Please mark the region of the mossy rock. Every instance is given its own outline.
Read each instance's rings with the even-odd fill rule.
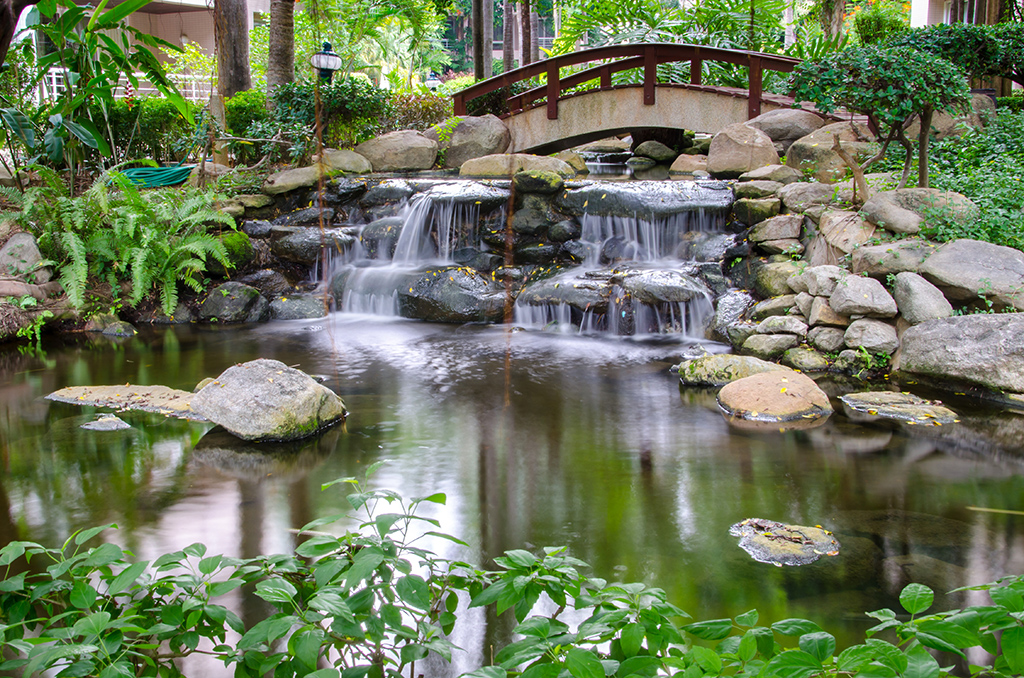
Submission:
[[[255,258],[255,249],[251,242],[249,235],[241,231],[232,231],[220,236],[220,240],[227,250],[228,260],[231,264],[233,271],[241,270]],[[207,269],[212,275],[224,276],[228,273],[222,263],[211,257],[206,260]]]

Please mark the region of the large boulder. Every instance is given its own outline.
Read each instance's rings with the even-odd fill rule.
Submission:
[[[277,195],[287,193],[302,188],[307,188],[317,185],[321,177],[328,177],[337,171],[324,164],[316,164],[310,166],[279,171],[268,176],[262,187],[263,192],[268,195]]]
[[[824,125],[824,119],[814,113],[800,109],[777,109],[760,115],[745,123],[762,131],[771,139],[780,155],[784,155],[793,142],[816,131]]]
[[[438,143],[439,152],[444,152],[444,167],[457,168],[468,160],[488,155],[505,153],[510,143],[511,136],[507,126],[496,116],[490,114],[482,116],[460,116],[449,119],[428,129],[423,135]]]
[[[866,242],[874,235],[876,227],[862,218],[858,213],[844,210],[837,210],[829,208],[822,213],[819,219],[819,233],[813,238],[808,246],[805,258],[811,266],[828,265],[837,263],[853,252],[860,245]]]
[[[634,155],[649,158],[659,163],[671,163],[679,155],[676,151],[659,141],[651,139],[640,143],[634,150]]]
[[[371,163],[363,156],[351,150],[345,149],[324,149],[322,156],[319,160],[326,166],[332,169],[347,173],[365,174],[374,171]]]
[[[893,294],[901,315],[904,320],[913,325],[929,320],[950,317],[953,312],[952,306],[939,289],[930,283],[924,277],[912,272],[900,272],[895,277]]]
[[[700,210],[713,214],[724,214],[733,203],[733,192],[728,186],[715,184],[703,185],[692,182],[638,181],[634,182],[595,182],[561,192],[556,196],[554,205],[557,210],[567,215],[615,216],[634,219],[641,218],[652,220]]]
[[[830,307],[836,312],[848,316],[855,315],[886,318],[895,317],[898,311],[896,302],[880,282],[872,278],[859,276],[847,276],[843,281],[837,284],[829,300]]]
[[[1015,249],[974,240],[963,239],[946,243],[922,264],[919,272],[943,291],[946,297],[952,300],[965,301],[983,299],[991,303],[995,310],[1010,308],[1024,311],[1024,253]]]
[[[22,277],[30,283],[40,284],[49,282],[52,275],[49,267],[41,266],[43,259],[34,236],[28,233],[14,233],[0,249],[0,275]]]
[[[568,163],[553,157],[524,154],[493,154],[471,159],[463,163],[460,170],[460,176],[512,178],[519,171],[548,171],[553,172],[565,178],[572,178],[577,173]]]
[[[243,439],[257,441],[286,441],[308,437],[337,422],[343,421],[347,414],[343,401],[334,393],[307,375],[276,360],[260,359],[230,367],[192,397],[191,409]]]
[[[772,181],[787,185],[793,183],[802,181],[804,177],[801,172],[784,165],[768,165],[763,167],[757,168],[745,173],[738,178],[740,182],[761,180]]]
[[[490,276],[462,267],[427,271],[412,282],[408,288],[398,288],[398,310],[402,317],[445,323],[486,322],[496,322],[503,317],[506,298],[504,287],[493,280]]]
[[[861,211],[862,216],[869,221],[892,232],[900,234],[917,234],[928,219],[938,216],[962,224],[970,224],[976,221],[980,215],[980,210],[975,203],[965,196],[955,192],[929,188],[906,188],[876,193],[865,203]]]
[[[972,95],[971,106],[969,110],[953,115],[941,110],[935,110],[931,122],[931,132],[937,140],[953,136],[961,136],[967,128],[984,129],[986,122],[995,119],[996,108],[992,99],[984,94],[976,93]],[[919,136],[920,128],[920,118],[916,115],[905,131],[908,138],[915,139]]]
[[[792,371],[765,372],[734,381],[723,387],[718,396],[719,405],[728,413],[734,416],[755,421],[782,422],[807,418],[816,418],[830,414],[833,410],[828,397],[808,376]]]
[[[778,191],[778,195],[787,209],[792,212],[801,213],[816,205],[827,205],[837,201],[837,191],[834,185],[818,182],[791,182]]]
[[[200,319],[210,322],[230,323],[253,322],[259,322],[267,320],[269,316],[269,302],[254,288],[247,285],[231,281],[218,286],[210,290],[199,311]]]
[[[904,271],[917,272],[924,261],[930,257],[937,249],[936,245],[926,240],[914,239],[907,239],[879,245],[862,246],[854,250],[852,257],[852,269],[855,274],[865,274],[882,279],[891,274],[897,274]]]
[[[437,157],[438,143],[420,132],[412,130],[397,130],[372,139],[356,146],[355,152],[364,157],[370,162],[375,172],[392,171],[423,170],[432,168]]]
[[[271,232],[271,251],[282,259],[312,266],[321,260],[325,252],[341,253],[349,249],[356,241],[355,236],[346,233],[345,229],[305,227],[275,226]]]
[[[847,346],[856,349],[862,348],[870,353],[892,354],[900,346],[895,328],[886,322],[869,318],[860,318],[852,322],[845,332],[844,339]]]
[[[860,162],[874,155],[878,149],[874,136],[865,125],[851,122],[841,122],[825,126],[795,141],[789,148],[786,155],[786,164],[821,182],[834,182],[843,178],[848,170],[846,164],[833,149],[835,135],[839,136],[841,147]]]
[[[706,285],[697,278],[675,270],[655,270],[627,271],[615,278],[615,282],[634,298],[642,303],[652,304],[685,302],[697,297],[702,297],[710,300],[711,295]]]
[[[717,178],[734,179],[751,170],[768,165],[779,164],[779,157],[770,138],[763,132],[744,123],[736,123],[725,127],[714,136],[708,152],[707,171]]]
[[[683,362],[671,369],[679,373],[681,384],[701,386],[720,386],[746,377],[765,372],[793,372],[789,368],[753,357],[728,354],[711,354]]]
[[[906,330],[901,337],[901,350],[894,366],[900,372],[934,378],[941,384],[945,381],[964,382],[994,390],[1024,393],[1024,313],[1008,314],[978,314],[927,321]]]

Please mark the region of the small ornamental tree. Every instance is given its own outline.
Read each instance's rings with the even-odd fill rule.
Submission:
[[[951,62],[971,78],[980,78],[1003,74],[1003,48],[990,26],[962,23],[953,24],[939,24],[913,29],[893,37],[885,43],[890,47],[910,47],[942,58]]]
[[[969,92],[964,74],[947,60],[907,47],[862,46],[848,49],[813,62],[805,62],[796,67],[793,79],[794,95],[797,101],[812,101],[821,112],[829,113],[839,108],[866,115],[883,140],[879,153],[860,166],[845,157],[858,179],[859,188],[866,200],[867,192],[861,172],[883,156],[894,139],[908,151],[900,187],[906,186],[912,163],[912,144],[903,131],[916,115],[920,117],[918,186],[928,187],[928,144],[933,112],[939,109],[954,112],[969,101]]]
[[[1001,66],[997,74],[1007,78],[1024,88],[1024,24],[1017,22],[1007,22],[985,27],[993,34],[1001,48]]]

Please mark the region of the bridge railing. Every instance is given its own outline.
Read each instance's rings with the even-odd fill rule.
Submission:
[[[790,73],[801,60],[784,56],[740,50],[733,50],[701,45],[666,43],[648,43],[609,46],[583,50],[536,62],[475,84],[453,95],[455,115],[466,115],[468,101],[541,75],[547,75],[545,85],[508,97],[506,101],[512,113],[523,110],[546,96],[547,118],[558,119],[558,99],[562,92],[592,80],[599,80],[599,89],[611,89],[613,73],[639,68],[643,68],[643,105],[654,105],[656,100],[657,66],[664,63],[690,62],[690,85],[701,85],[703,61],[725,62],[747,67],[749,72],[748,118],[760,115],[764,70]],[[560,69],[594,62],[600,65],[561,78]]]

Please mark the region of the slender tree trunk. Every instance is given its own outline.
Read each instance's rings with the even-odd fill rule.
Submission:
[[[247,8],[245,0],[215,0],[214,7],[215,30],[218,62],[218,91],[221,96],[228,97],[251,88],[248,39]]]
[[[514,69],[514,23],[513,6],[511,0],[503,0],[503,71],[507,72]]]
[[[472,58],[474,66],[474,75],[477,81],[485,78],[484,59],[483,0],[472,0],[471,5],[471,30],[473,50],[472,54]]]
[[[267,79],[267,99],[268,107],[272,102],[271,96],[278,86],[294,81],[294,0],[271,0],[270,12],[268,59],[266,75]]]
[[[532,63],[532,52],[531,48],[532,44],[532,34],[530,22],[531,9],[529,0],[520,0],[521,8],[522,57],[520,66],[524,66]]]
[[[929,188],[928,171],[928,161],[929,143],[933,114],[933,108],[927,105],[920,115],[920,125],[918,167],[918,187],[923,188]]]
[[[531,62],[535,62],[540,60],[539,41],[540,29],[538,11],[531,11],[530,16],[530,25],[531,33],[530,46]]]
[[[483,0],[483,20],[484,42],[484,77],[489,79],[493,74],[493,58],[494,26],[494,0]]]

